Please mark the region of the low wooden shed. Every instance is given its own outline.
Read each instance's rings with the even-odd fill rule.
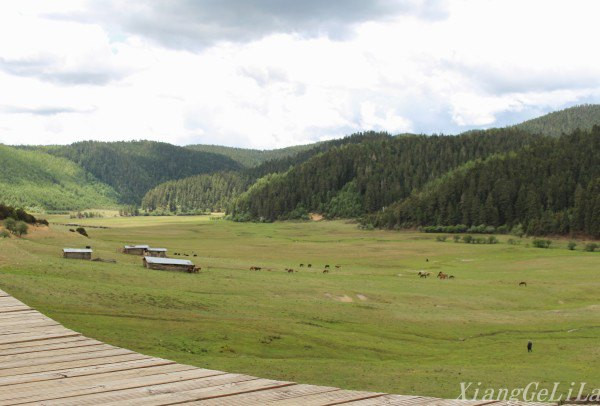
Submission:
[[[82,249],[68,248],[64,248],[63,251],[63,258],[74,259],[91,260],[92,253],[92,249]]]
[[[123,251],[123,253],[133,255],[146,255],[147,250],[150,248],[149,245],[125,245]]]
[[[164,258],[166,257],[167,249],[165,248],[152,248],[152,247],[147,249],[147,256],[154,257],[160,257]]]
[[[191,272],[195,272],[195,266],[191,261],[178,259],[166,258],[144,256],[143,263],[146,268],[156,270],[170,270]]]

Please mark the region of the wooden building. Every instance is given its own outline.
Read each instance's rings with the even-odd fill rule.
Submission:
[[[153,257],[145,256],[143,260],[144,266],[149,269],[160,270],[170,270],[191,272],[195,272],[195,266],[191,261],[178,259],[167,258]]]
[[[152,248],[152,247],[145,250],[147,251],[146,255],[152,257],[159,257],[164,258],[166,257],[167,249],[165,248]]]
[[[93,249],[80,249],[68,248],[64,248],[63,251],[63,258],[74,259],[91,260],[92,250]]]
[[[147,250],[150,248],[148,245],[125,245],[123,251],[123,253],[133,255],[138,255],[143,256],[141,255],[146,255]]]

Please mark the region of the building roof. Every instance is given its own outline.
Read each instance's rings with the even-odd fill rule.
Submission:
[[[82,249],[68,248],[64,248],[63,251],[65,253],[91,253],[93,252],[92,249]]]
[[[148,249],[150,248],[149,245],[125,245],[124,249]]]
[[[178,265],[191,266],[195,265],[189,260],[175,259],[170,258],[150,257],[144,257],[144,260],[148,263],[154,264],[169,265]]]
[[[167,252],[167,249],[165,248],[149,248],[146,250],[150,251],[163,252]]]

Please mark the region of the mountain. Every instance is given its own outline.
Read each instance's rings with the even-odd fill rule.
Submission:
[[[267,161],[280,159],[292,156],[298,153],[312,149],[317,144],[312,144],[293,146],[284,148],[269,150],[263,150],[229,147],[214,145],[188,145],[187,148],[197,151],[219,154],[230,158],[246,168],[255,167]]]
[[[39,150],[25,150],[0,144],[0,199],[0,203],[17,207],[24,207],[39,210],[59,210],[113,207],[117,204],[118,194],[109,186],[104,184],[76,164],[66,159],[51,155]]]
[[[193,176],[188,178],[166,182],[147,192],[142,201],[142,208],[151,211],[190,212],[210,210],[215,211],[221,211],[230,206],[233,200],[259,179],[270,174],[285,172],[317,155],[342,145],[355,144],[388,137],[388,134],[372,133],[359,133],[344,138],[313,144],[306,150],[297,150],[294,154],[267,161],[258,166],[235,171]]]
[[[533,235],[581,233],[600,238],[600,125],[589,131],[578,131],[556,138],[540,138],[526,148],[505,154],[495,155],[483,160],[472,161],[433,181],[420,190],[413,191],[409,197],[394,204],[367,220],[376,227],[393,228],[424,226],[475,226],[481,224],[494,227],[503,226],[508,229],[519,225],[526,233]]]
[[[310,212],[319,212],[328,217],[354,217],[374,212],[405,198],[427,183],[472,160],[487,157],[494,154],[519,150],[541,137],[516,129],[495,129],[454,136],[427,136],[423,135],[381,136],[333,148],[283,172],[272,174],[258,181],[237,199],[230,212],[234,220],[264,220],[268,221],[301,217]]]
[[[77,164],[103,182],[111,186],[118,194],[118,202],[130,204],[139,204],[146,192],[158,184],[170,180],[183,178],[197,174],[240,169],[241,165],[228,157],[214,153],[197,151],[165,143],[149,141],[110,142],[84,141],[65,146],[55,146],[46,148],[48,153],[60,157],[66,158]]]
[[[591,130],[594,125],[600,125],[600,105],[589,105],[580,105],[554,112],[545,115],[522,123],[514,126],[516,128],[532,133],[541,134],[551,136],[558,136],[571,133],[577,129],[587,130]]]

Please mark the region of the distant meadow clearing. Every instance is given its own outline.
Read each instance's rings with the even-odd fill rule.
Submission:
[[[56,215],[50,216],[51,228],[33,227],[25,238],[0,238],[0,288],[61,323],[92,338],[140,352],[206,368],[245,373],[261,377],[355,389],[453,398],[460,394],[460,382],[482,382],[481,387],[523,387],[533,380],[550,389],[553,382],[587,382],[589,387],[600,387],[600,374],[595,364],[600,358],[600,253],[584,252],[581,240],[574,251],[567,250],[568,240],[555,240],[549,249],[534,248],[531,239],[500,235],[496,245],[436,241],[436,234],[361,230],[353,223],[341,221],[281,222],[268,224],[234,223],[210,216],[168,217],[109,217],[78,220]],[[118,250],[126,244],[147,244],[183,254],[203,268],[199,275],[143,269],[140,257],[121,254]],[[62,259],[61,248],[92,246],[95,257],[117,260],[117,264]],[[110,228],[87,228],[89,239],[55,223],[73,223]],[[456,278],[440,281],[434,276],[441,271]],[[419,270],[432,273],[429,278],[418,278]],[[526,343],[533,340],[533,353],[527,353]],[[261,271],[249,271],[250,266],[262,267]],[[330,273],[322,273],[328,264]],[[506,243],[511,237],[517,244]]]

